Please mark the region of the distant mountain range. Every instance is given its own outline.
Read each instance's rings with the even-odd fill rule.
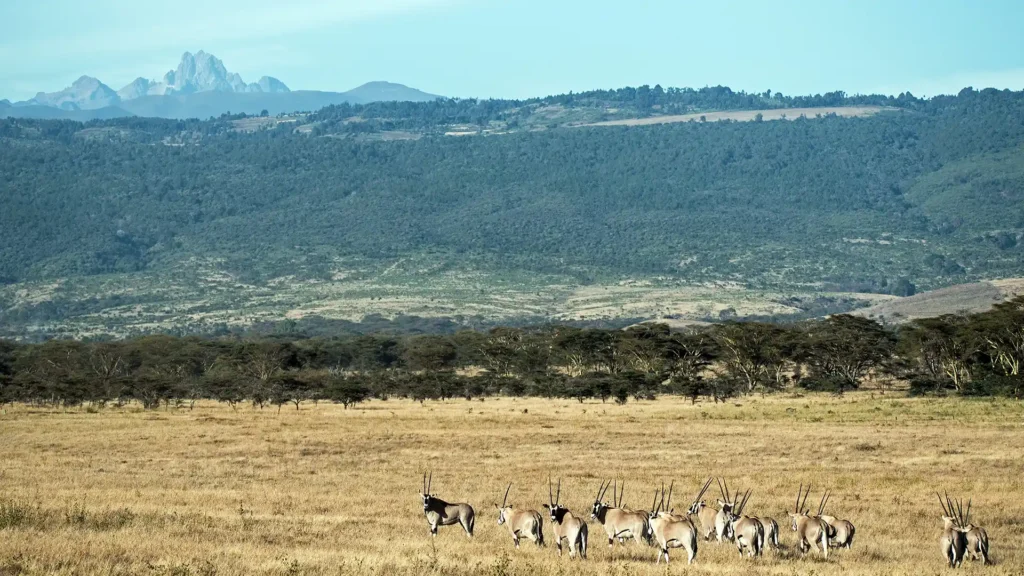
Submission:
[[[48,93],[40,92],[29,100],[14,103],[0,99],[0,117],[85,120],[135,116],[174,118],[205,118],[229,112],[255,114],[265,110],[272,114],[315,110],[332,104],[383,101],[429,101],[439,97],[403,85],[386,82],[371,82],[346,92],[294,91],[275,77],[264,76],[254,83],[245,83],[239,74],[229,72],[219,58],[200,50],[195,55],[185,51],[176,69],[168,71],[159,81],[140,77],[116,91],[96,78],[84,75],[62,91]]]

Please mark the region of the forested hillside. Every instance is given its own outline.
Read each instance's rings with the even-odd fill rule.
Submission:
[[[528,102],[446,100],[331,107],[308,116],[280,119],[255,132],[238,131],[238,115],[198,122],[130,118],[89,122],[1,120],[0,138],[0,279],[7,283],[167,270],[183,262],[202,260],[242,282],[260,284],[285,276],[297,281],[331,281],[344,257],[386,264],[400,258],[419,259],[453,273],[465,269],[569,275],[583,284],[603,279],[654,277],[694,282],[729,281],[755,287],[808,287],[902,294],[979,278],[1024,275],[1024,92],[973,91],[932,99],[832,96],[803,99],[702,91],[676,92],[657,90],[572,95]],[[717,109],[854,104],[888,107],[868,118],[802,117],[786,121],[692,122],[640,127],[571,127],[583,109],[588,120]],[[442,135],[460,122],[500,128],[504,134],[456,137]],[[558,105],[562,118],[543,125],[533,120]],[[367,138],[402,131],[402,139]]]

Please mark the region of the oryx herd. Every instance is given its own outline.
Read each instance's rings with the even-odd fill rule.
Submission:
[[[646,544],[657,547],[656,565],[663,557],[668,564],[670,549],[683,548],[690,564],[697,556],[698,541],[733,542],[742,558],[761,556],[765,550],[780,551],[779,524],[771,517],[747,514],[747,507],[752,490],[732,493],[724,479],[717,479],[720,495],[715,508],[704,501],[704,497],[715,478],[708,478],[684,512],[677,514],[671,504],[674,482],[670,483],[667,493],[664,484],[655,491],[651,509],[647,511],[626,507],[624,503],[624,482],[602,480],[588,517],[602,526],[607,536],[608,546],[623,545],[630,539],[641,545]],[[827,560],[830,549],[851,549],[856,531],[853,522],[824,514],[832,493],[829,489],[823,493],[815,515],[805,506],[812,487],[800,484],[793,510],[789,513],[791,530],[796,533],[796,545],[801,555],[813,551]],[[971,499],[964,512],[961,499],[953,500],[946,496],[945,500],[941,497],[943,528],[940,544],[944,559],[950,567],[958,567],[966,556],[989,564],[989,542],[986,530],[970,523]],[[575,514],[561,503],[561,478],[554,487],[549,477],[547,512],[559,557],[565,543],[570,558],[587,559],[588,525],[586,519]],[[432,536],[436,536],[438,527],[460,524],[469,538],[473,537],[475,510],[468,503],[447,503],[431,493],[432,472],[423,476],[423,508]],[[507,500],[513,484],[508,483],[500,507],[496,502],[497,525],[506,527],[517,550],[523,538],[539,546],[545,546],[543,514],[534,509],[517,509]],[[613,490],[610,504],[604,499],[609,488]]]

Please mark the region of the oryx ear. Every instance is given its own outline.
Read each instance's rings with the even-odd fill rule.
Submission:
[[[543,504],[543,508],[548,509],[552,508],[549,506],[551,505],[546,504]]]
[[[492,503],[493,505],[496,509],[500,509],[496,503]]]
[[[717,499],[717,504],[718,502],[719,506],[725,506],[726,504],[723,500],[719,499]]]

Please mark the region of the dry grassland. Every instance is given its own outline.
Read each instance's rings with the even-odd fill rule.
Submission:
[[[201,403],[193,411],[120,409],[53,411],[17,406],[0,408],[0,574],[570,574],[905,574],[945,574],[938,549],[939,511],[933,492],[945,489],[974,499],[974,515],[989,531],[996,566],[967,565],[965,573],[1001,575],[1024,573],[1024,441],[1024,404],[1007,400],[935,400],[862,392],[842,398],[819,396],[753,397],[719,405],[669,398],[623,405],[568,401],[496,399],[419,404],[403,401],[375,401],[347,411],[333,404],[262,410]],[[513,549],[505,528],[496,526],[494,507],[507,481],[514,481],[510,501],[538,508],[546,499],[546,477],[563,477],[563,501],[580,514],[587,511],[601,478],[624,478],[627,504],[647,508],[656,484],[675,479],[679,506],[708,475],[724,475],[734,488],[754,488],[748,509],[780,520],[785,551],[754,560],[739,558],[734,547],[701,543],[695,566],[676,563],[654,567],[655,549],[632,544],[608,550],[601,527],[591,521],[591,557],[585,564],[557,558],[554,547]],[[814,484],[811,501],[827,486],[835,490],[830,511],[855,522],[858,529],[854,550],[834,553],[829,559],[799,558],[784,515],[800,482]],[[470,501],[477,509],[476,538],[468,540],[457,526],[443,528],[432,542],[418,496],[422,471],[434,470],[434,489],[442,499]]]

